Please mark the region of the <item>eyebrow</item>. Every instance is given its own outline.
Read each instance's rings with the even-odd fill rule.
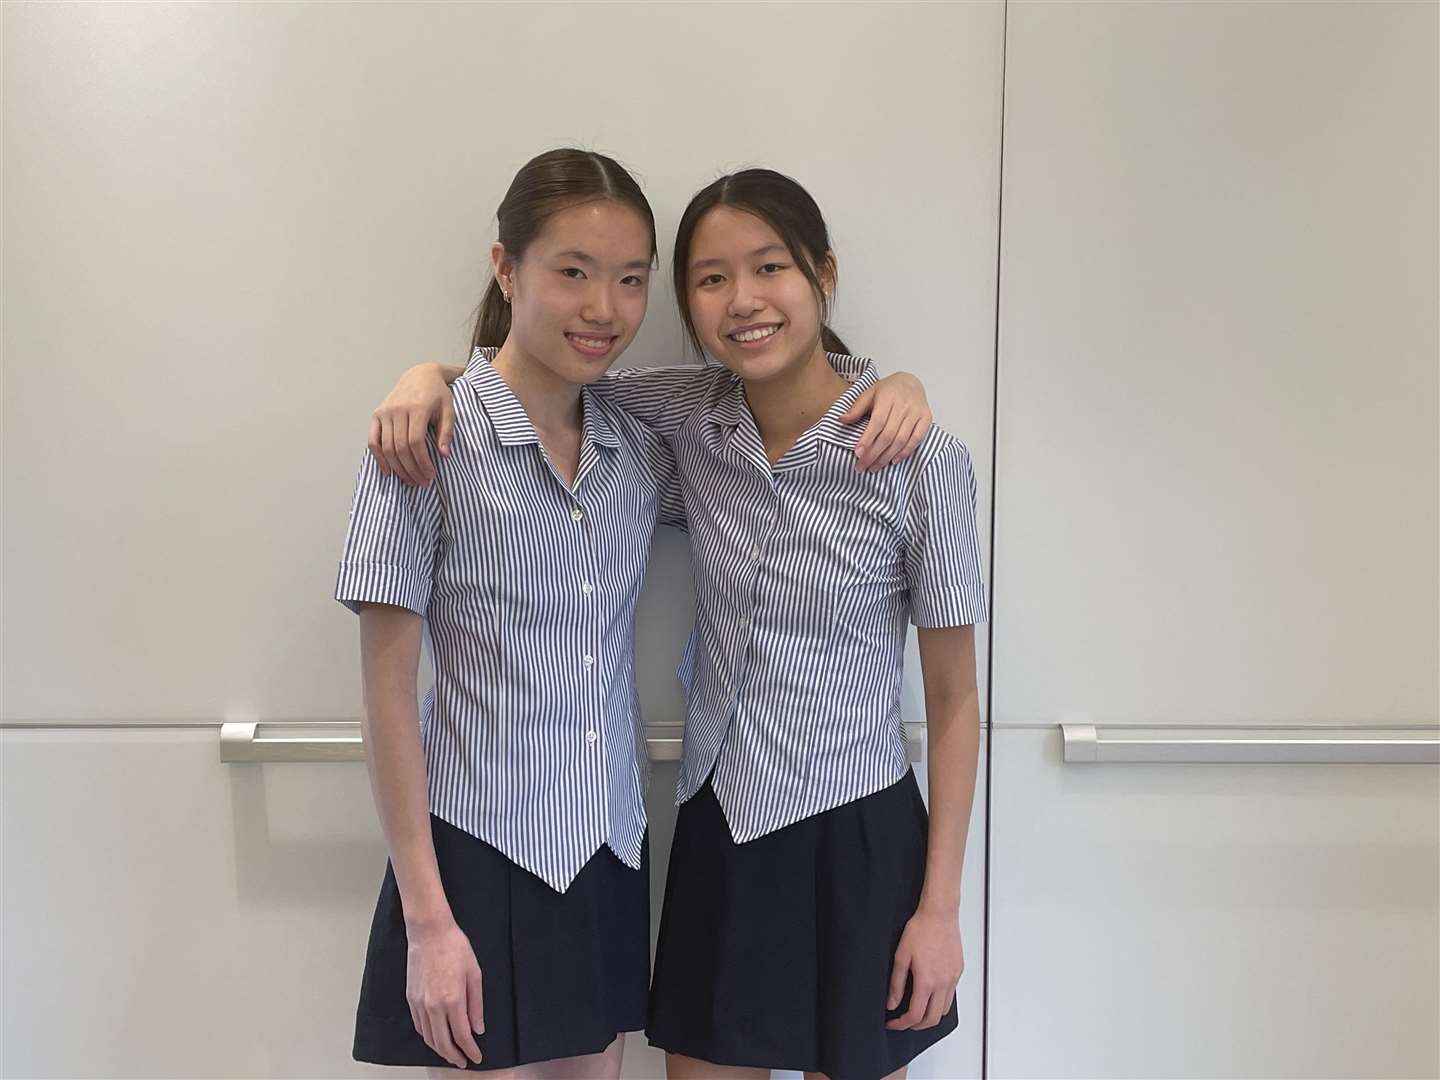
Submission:
[[[749,253],[745,257],[749,259],[758,258],[775,250],[784,253],[788,256],[789,252],[785,245],[780,243],[772,243],[763,246]],[[718,258],[709,258],[695,261],[690,267],[691,271],[707,266],[723,263],[725,260]]]
[[[594,266],[598,262],[591,254],[579,249],[571,249],[557,253],[556,258],[568,258]],[[649,269],[651,265],[651,259],[633,260],[624,264],[623,269],[629,270],[636,269]]]

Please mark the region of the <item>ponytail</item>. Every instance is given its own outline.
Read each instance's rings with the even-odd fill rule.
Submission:
[[[503,345],[511,327],[511,310],[497,281],[492,278],[480,303],[471,343],[470,352],[480,347],[498,347]]]

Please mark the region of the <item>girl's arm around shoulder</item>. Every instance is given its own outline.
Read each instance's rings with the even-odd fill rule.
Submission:
[[[433,458],[427,446],[427,432],[434,426],[438,453],[448,457],[454,428],[455,414],[450,386],[464,374],[464,367],[423,362],[408,369],[371,415],[367,444],[384,473],[398,475],[408,484],[423,485],[434,479],[436,472]]]
[[[686,364],[611,370],[590,386],[591,390],[664,438],[673,435],[691,415],[704,406],[716,387],[727,381],[728,370],[717,365]]]
[[[922,444],[933,427],[933,417],[923,385],[917,377],[907,372],[898,372],[877,381],[860,395],[848,411],[840,418],[842,423],[853,424],[869,416],[867,427],[855,446],[856,466],[862,472],[875,471],[900,462],[913,455]],[[833,354],[832,359],[841,375],[849,373]]]

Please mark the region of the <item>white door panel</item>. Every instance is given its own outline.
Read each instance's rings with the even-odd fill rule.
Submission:
[[[1065,764],[1057,729],[1007,729],[995,733],[991,884],[990,1076],[997,1077],[1433,1077],[1440,1074],[1436,1018],[1440,1013],[1440,782],[1432,765]]]

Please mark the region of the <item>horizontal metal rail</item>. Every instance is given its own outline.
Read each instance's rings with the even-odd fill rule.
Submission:
[[[220,730],[220,760],[225,763],[266,762],[333,762],[364,761],[365,755],[359,721],[317,721],[283,722],[252,721],[222,723]],[[650,758],[655,761],[679,761],[681,754],[683,725],[678,723],[655,723],[647,726],[647,742]],[[913,762],[919,762],[924,736],[924,724],[905,724],[908,757]]]
[[[1288,735],[1269,729],[1227,729],[1223,735],[1172,728],[1160,731],[1086,724],[1062,723],[1065,763],[1210,763],[1233,764],[1257,763],[1346,764],[1440,764],[1440,729],[1430,732],[1410,730],[1368,731],[1362,735],[1322,734],[1310,729]]]

